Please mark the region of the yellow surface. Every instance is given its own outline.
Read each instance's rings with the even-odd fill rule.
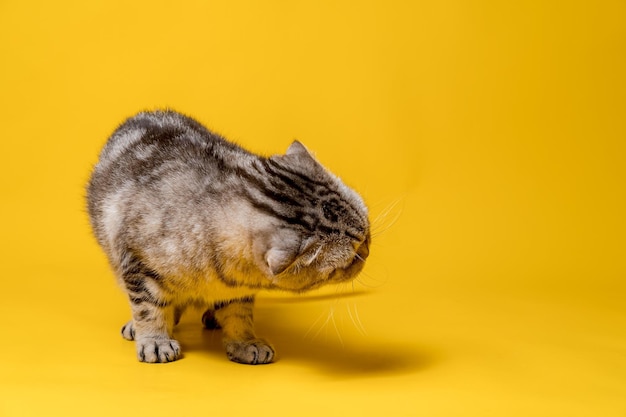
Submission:
[[[0,214],[2,277],[0,293],[0,416],[252,415],[293,416],[626,416],[626,223],[626,5],[620,1],[437,1],[395,2],[186,1],[0,1]],[[89,231],[83,207],[83,186],[105,138],[123,118],[141,109],[170,106],[193,115],[215,130],[257,152],[281,153],[296,136],[316,152],[321,161],[363,193],[371,208],[376,233],[366,271],[355,285],[300,297],[267,293],[260,298],[256,315],[258,332],[275,343],[280,361],[269,366],[249,367],[228,362],[219,345],[219,334],[201,330],[197,316],[188,317],[176,331],[185,353],[183,360],[162,366],[137,363],[133,345],[119,336],[130,311]]]

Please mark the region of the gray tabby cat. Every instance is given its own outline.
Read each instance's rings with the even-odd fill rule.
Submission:
[[[267,158],[250,153],[216,135],[192,119],[172,111],[142,112],[124,122],[113,134],[103,149],[87,188],[88,211],[93,230],[130,302],[133,317],[122,329],[123,338],[135,341],[139,360],[145,362],[171,362],[181,357],[180,345],[172,336],[174,326],[187,306],[207,308],[202,320],[207,328],[223,328],[223,341],[228,357],[235,362],[250,364],[270,363],[274,357],[274,349],[269,343],[257,337],[253,327],[253,306],[255,295],[262,289],[279,289],[299,292],[352,279],[360,272],[369,253],[370,234],[367,209],[361,197],[318,163],[299,141],[293,142],[285,154]]]

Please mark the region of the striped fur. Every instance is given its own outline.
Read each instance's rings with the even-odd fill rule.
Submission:
[[[369,251],[370,232],[367,210],[360,196],[319,164],[299,142],[294,142],[284,155],[265,157],[250,153],[214,134],[192,119],[172,111],[143,112],[127,120],[113,134],[102,151],[87,188],[88,209],[92,228],[130,302],[133,319],[122,328],[123,338],[136,341],[138,359],[145,362],[170,362],[180,357],[180,346],[172,337],[173,328],[188,305],[203,305],[207,310],[203,318],[206,327],[222,328],[225,347],[230,360],[253,364],[271,362],[275,353],[270,344],[258,338],[254,332],[252,313],[255,293],[263,289],[279,289],[299,292],[354,278],[362,268]]]

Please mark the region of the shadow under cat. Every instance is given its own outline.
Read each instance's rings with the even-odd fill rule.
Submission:
[[[428,368],[438,361],[438,354],[432,349],[422,346],[394,341],[387,342],[364,335],[359,336],[360,345],[352,337],[347,343],[342,340],[341,330],[330,324],[318,324],[318,330],[307,332],[312,323],[297,315],[298,307],[293,304],[362,296],[366,292],[345,294],[300,296],[293,298],[263,298],[255,308],[257,334],[274,345],[277,352],[276,362],[285,361],[296,363],[304,363],[322,373],[335,377],[363,377],[369,375],[415,373]],[[184,352],[195,352],[204,351],[208,355],[224,356],[221,340],[221,330],[204,329],[200,321],[200,312],[190,312],[175,329],[175,335],[181,343]]]

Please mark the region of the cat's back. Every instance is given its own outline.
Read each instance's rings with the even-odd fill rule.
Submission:
[[[100,153],[99,160],[92,173],[87,189],[88,210],[93,224],[103,223],[107,207],[117,207],[116,214],[128,214],[128,210],[151,206],[162,206],[166,204],[180,204],[207,191],[207,184],[220,182],[214,180],[221,176],[228,176],[230,161],[238,161],[250,155],[244,150],[213,133],[191,118],[173,111],[153,111],[140,113],[124,121],[113,133]]]
[[[98,162],[94,169],[88,189],[88,194],[101,193],[116,189],[124,184],[128,185],[134,181],[145,182],[148,178],[157,179],[181,170],[189,171],[194,169],[204,171],[223,165],[223,161],[234,158],[247,152],[210,131],[193,119],[173,111],[160,111],[142,112],[128,119],[117,128],[108,140],[100,154]]]
[[[191,118],[173,111],[153,111],[149,112],[142,112],[128,119],[119,126],[111,136],[101,152],[96,172],[111,169],[117,169],[126,164],[153,159],[171,159],[178,158],[182,162],[193,157],[205,156],[207,151],[213,148],[229,147],[228,143]]]

